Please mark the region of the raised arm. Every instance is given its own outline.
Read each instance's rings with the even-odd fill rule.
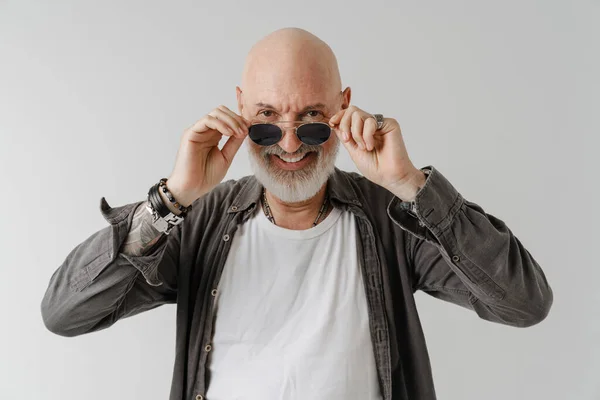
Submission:
[[[503,221],[487,213],[478,205],[465,199],[436,168],[430,167],[431,172],[425,184],[415,197],[416,213],[409,210],[406,203],[395,197],[388,206],[388,213],[392,220],[408,233],[408,250],[414,276],[413,288],[419,289],[433,296],[474,310],[481,318],[504,324],[522,327],[531,326],[541,321],[547,316],[553,301],[553,293],[540,266],[529,252]]]
[[[145,200],[111,209],[103,196],[100,207],[103,216],[110,225],[96,232],[74,248],[52,276],[41,304],[43,320],[49,330],[62,336],[75,336],[109,327],[118,320],[164,304],[175,302],[180,234],[179,226],[175,227],[168,236],[159,232],[151,225],[151,215],[145,208]]]
[[[46,326],[51,331],[64,336],[75,336],[109,327],[118,320],[164,304],[175,302],[177,297],[177,272],[179,264],[180,245],[182,224],[176,225],[168,235],[161,233],[152,226],[150,213],[145,209],[145,200],[112,209],[102,197],[100,207],[104,217],[110,225],[92,235],[74,248],[63,263],[52,276],[41,305],[43,319]],[[167,187],[176,201],[186,207],[218,185],[223,179],[233,159],[247,134],[250,123],[224,106],[220,106],[185,130],[182,136],[173,171],[168,179]],[[158,190],[163,202],[175,215],[180,213],[163,192]],[[217,147],[223,136],[230,137],[221,148]]]

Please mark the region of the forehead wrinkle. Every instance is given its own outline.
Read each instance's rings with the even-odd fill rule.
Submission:
[[[274,110],[281,114],[294,113],[298,113],[306,110],[310,107],[313,109],[326,110],[331,107],[329,96],[323,93],[316,93],[311,95],[303,94],[295,94],[266,91],[261,89],[260,91],[247,93],[248,95],[244,100],[245,105],[255,110],[258,106]]]
[[[322,110],[327,109],[326,105],[322,103],[314,103],[316,104],[311,104],[304,107],[299,111],[297,112],[301,113],[306,112],[312,110]],[[255,104],[256,107],[272,109],[276,111],[280,111],[276,107],[272,105],[267,103],[260,102]]]

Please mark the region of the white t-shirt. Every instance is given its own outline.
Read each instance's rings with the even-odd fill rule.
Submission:
[[[316,227],[302,231],[286,229],[272,224],[258,205],[256,214],[237,230],[219,283],[216,303],[217,311],[209,366],[211,375],[206,398],[210,400],[257,399],[263,400],[324,399],[381,399],[370,333],[364,286],[357,253],[355,220],[353,214],[335,209]]]

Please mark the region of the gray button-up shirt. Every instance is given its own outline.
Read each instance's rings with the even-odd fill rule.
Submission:
[[[437,169],[429,165],[430,175],[416,197],[414,210],[391,193],[360,175],[336,169],[328,182],[328,192],[333,206],[353,213],[357,223],[357,249],[361,263],[369,316],[369,323],[381,393],[385,400],[409,399],[434,400],[435,394],[428,354],[414,299],[414,292],[420,289],[433,296],[473,310],[482,319],[520,327],[535,325],[547,316],[553,300],[552,291],[539,265],[503,221],[487,213],[478,205],[465,199]],[[252,175],[241,179],[223,182],[206,195],[196,200],[185,221],[166,235],[145,255],[133,257],[119,251],[129,232],[135,210],[143,201],[111,208],[103,196],[100,201],[101,213],[110,225],[93,234],[73,249],[51,278],[41,306],[44,322],[49,330],[63,336],[75,336],[109,327],[118,320],[169,303],[177,303],[176,354],[170,400],[203,399],[210,381],[209,358],[214,325],[216,290],[236,229],[249,218],[259,203],[262,187]]]

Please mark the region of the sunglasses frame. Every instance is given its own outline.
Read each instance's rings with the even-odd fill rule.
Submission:
[[[261,145],[257,143],[252,139],[251,140],[256,144],[260,146],[268,147],[274,145],[278,143],[283,139],[285,135],[285,131],[291,128],[284,128],[278,125],[288,123],[298,125],[293,127],[294,133],[298,139],[300,141],[305,144],[298,135],[297,130],[304,125],[313,124],[319,124],[326,125],[330,130],[329,137],[324,142],[318,145],[322,145],[328,141],[331,137],[333,129],[328,123],[320,121],[278,121],[276,122],[258,122],[252,123],[251,127],[257,125],[274,125],[278,127],[281,131],[281,136],[279,140],[271,145]]]

